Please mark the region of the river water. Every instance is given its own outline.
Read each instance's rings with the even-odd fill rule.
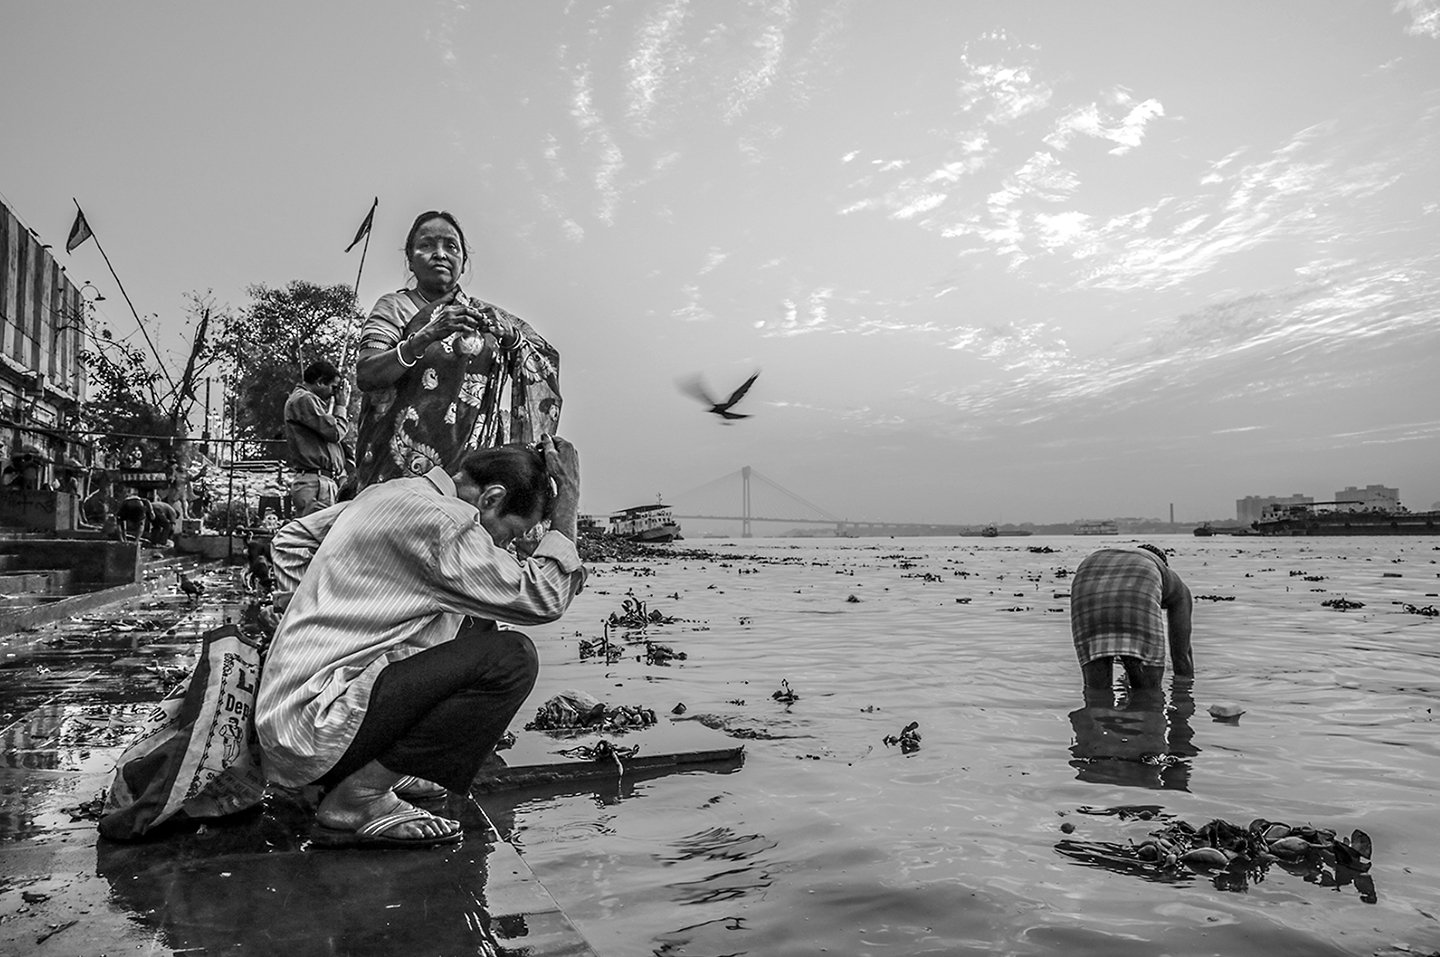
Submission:
[[[745,764],[733,773],[684,773],[523,801],[504,817],[527,863],[602,955],[1228,954],[1365,954],[1440,950],[1440,828],[1433,788],[1440,773],[1440,618],[1415,613],[1440,602],[1440,553],[1432,539],[1384,538],[1288,540],[1157,536],[1196,597],[1193,687],[1166,679],[1165,701],[1085,701],[1068,633],[1068,574],[1091,549],[1127,539],[1079,537],[704,541],[705,553],[599,567],[562,623],[532,631],[544,661],[541,682],[521,718],[561,688],[581,688],[612,704],[653,707],[665,722],[699,718],[745,744]],[[1244,825],[1255,818],[1369,833],[1375,849],[1369,878],[1269,868],[1257,882],[1116,866],[1101,850],[1140,841],[1162,821],[1207,822],[1218,818]],[[668,666],[578,658],[579,638],[596,639],[627,596],[678,621],[648,628],[649,637],[687,655]],[[922,746],[907,754],[883,741],[917,721]],[[1210,718],[1212,703],[1244,708],[1235,724]],[[1339,597],[1364,606],[1342,612],[1321,603]],[[774,699],[784,680],[799,697],[789,705]]]

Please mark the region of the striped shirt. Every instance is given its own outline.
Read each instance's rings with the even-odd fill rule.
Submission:
[[[1166,618],[1161,611],[1188,597],[1178,576],[1147,550],[1101,549],[1083,559],[1071,580],[1071,631],[1080,665],[1117,655],[1138,658],[1145,666],[1165,666]]]
[[[466,614],[523,626],[557,620],[583,586],[586,573],[572,542],[558,532],[548,532],[525,562],[495,544],[472,505],[455,496],[454,480],[438,467],[420,477],[395,479],[368,488],[353,501],[306,517],[307,524],[277,536],[277,571],[291,581],[303,569],[303,574],[268,651],[256,705],[256,723],[267,778],[278,784],[295,787],[311,783],[331,769],[347,749],[366,712],[373,683],[387,665],[454,638]],[[315,548],[313,560],[304,568],[303,551]]]
[[[271,542],[271,558],[274,581],[272,599],[277,611],[284,611],[298,586],[315,553],[338,517],[348,505],[348,500],[292,520],[276,531]]]

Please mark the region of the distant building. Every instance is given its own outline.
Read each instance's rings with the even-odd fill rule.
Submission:
[[[1236,514],[1238,522],[1247,526],[1265,515],[1267,511],[1276,507],[1310,504],[1314,502],[1313,497],[1297,493],[1287,496],[1264,496],[1252,495],[1236,500]]]
[[[1372,484],[1362,488],[1350,486],[1334,493],[1334,501],[1354,504],[1336,505],[1337,510],[1359,511],[1372,509],[1390,511],[1399,509],[1399,489],[1376,484]]]
[[[67,459],[88,463],[88,447],[70,432],[70,420],[84,398],[86,377],[79,360],[86,309],[81,295],[44,244],[4,204],[0,202],[0,437],[7,462],[20,450],[31,463],[38,457],[41,466],[30,480],[45,485],[61,477],[55,469]]]

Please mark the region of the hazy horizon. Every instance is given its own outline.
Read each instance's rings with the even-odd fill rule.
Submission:
[[[1440,0],[1177,4],[752,2],[474,3],[34,4],[3,0],[0,196],[51,245],[71,278],[102,290],[99,319],[123,338],[139,334],[93,243],[63,254],[76,199],[175,367],[185,348],[184,294],[197,290],[238,308],[250,283],[354,283],[361,250],[343,253],[375,195],[380,203],[359,294],[363,309],[406,280],[400,244],[417,211],[445,207],[460,217],[475,257],[464,287],[527,318],[562,352],[563,431],[582,451],[585,512],[596,513],[689,493],[747,464],[834,515],[884,521],[1055,523],[1128,514],[1218,519],[1246,495],[1308,494],[1321,501],[1343,486],[1392,485],[1415,511],[1440,500],[1436,362],[1440,340]],[[762,369],[741,409],[754,417],[723,427],[676,383],[698,373],[722,394]]]

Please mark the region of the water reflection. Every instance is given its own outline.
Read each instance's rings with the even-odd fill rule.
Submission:
[[[113,904],[131,913],[133,921],[155,930],[169,947],[180,950],[252,953],[386,955],[401,953],[502,953],[536,935],[552,916],[508,908],[495,915],[486,899],[491,860],[497,846],[486,839],[488,826],[471,801],[452,796],[445,811],[463,820],[468,840],[454,847],[411,852],[309,850],[306,840],[311,812],[307,804],[283,795],[272,794],[257,812],[170,834],[162,841],[128,844],[99,841],[95,871],[111,884]]]
[[[693,862],[699,865],[697,872],[689,872],[689,879],[673,880],[668,885],[674,893],[673,900],[679,904],[702,904],[739,899],[747,899],[763,893],[773,882],[773,877],[764,861],[765,855],[777,847],[777,842],[758,834],[740,834],[727,827],[715,827],[683,837],[676,844],[674,854],[660,856],[662,863],[669,866]],[[719,862],[735,866],[713,866]]]
[[[1164,689],[1084,689],[1084,705],[1069,714],[1073,732],[1070,763],[1081,781],[1158,789],[1188,791],[1191,771],[1190,759],[1199,752],[1190,722],[1195,710],[1191,678],[1173,678],[1168,703]]]

